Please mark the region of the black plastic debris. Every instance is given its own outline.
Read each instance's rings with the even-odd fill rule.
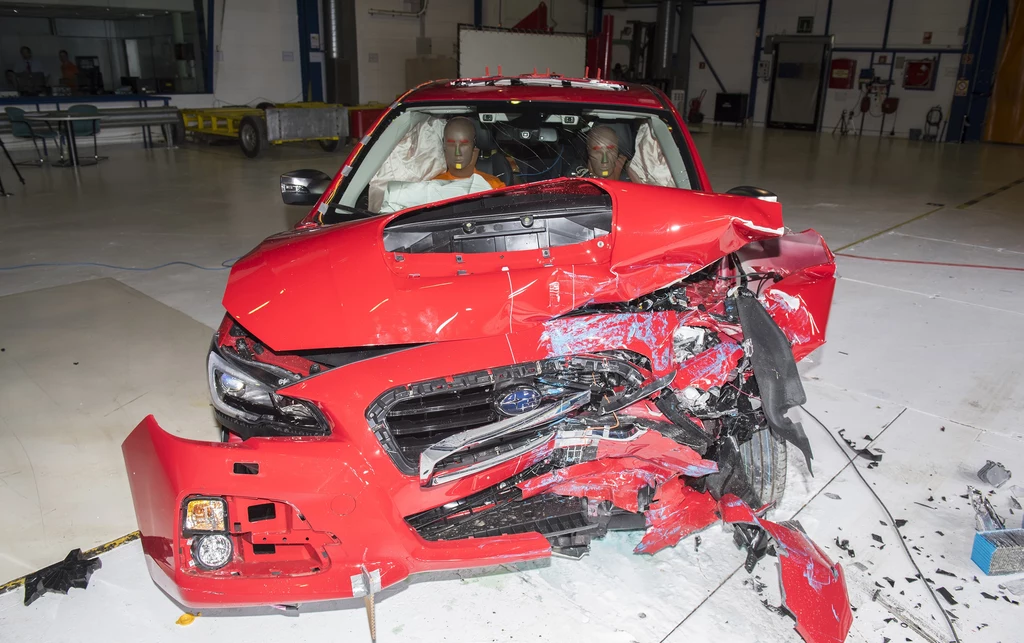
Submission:
[[[953,597],[951,593],[944,587],[940,587],[936,589],[936,593],[940,595],[951,605],[957,605],[958,603]]]
[[[839,537],[836,537],[835,542],[836,546],[843,550],[849,557],[854,558],[855,556],[855,552],[850,546],[849,540],[847,539],[840,540]]]
[[[901,528],[906,525],[908,521],[904,519],[895,519],[895,525],[898,529]]]
[[[825,492],[824,495],[829,498],[835,500],[841,500],[841,496],[837,494],[829,492]]]
[[[73,549],[63,561],[41,569],[25,578],[25,590],[24,605],[28,606],[43,595],[49,592],[56,592],[66,595],[71,588],[85,589],[92,573],[101,567],[101,560],[97,557],[87,559],[79,549]]]
[[[905,579],[908,583],[912,583],[917,581],[919,579],[915,577],[905,577]]]
[[[894,587],[895,583],[896,582],[892,579],[888,577],[884,577],[882,578],[890,584],[890,587]]]
[[[882,455],[865,448],[858,448],[855,442],[845,437],[845,430],[843,429],[838,430],[838,434],[849,447],[857,456],[862,457],[870,461],[868,468],[873,468],[872,463],[876,467],[878,462],[882,460]],[[870,436],[865,436],[866,440],[870,441]]]
[[[983,591],[982,590],[981,595],[985,598],[990,600],[994,600],[998,601],[999,597],[998,596],[989,594]]]
[[[936,568],[935,573],[951,577],[955,577],[957,576],[953,573],[949,572],[940,568]]]
[[[694,552],[697,553],[702,542],[701,538],[698,534],[694,539]]]
[[[884,542],[881,536],[877,534],[872,533],[871,535],[873,539],[874,540],[879,543],[883,543]]]

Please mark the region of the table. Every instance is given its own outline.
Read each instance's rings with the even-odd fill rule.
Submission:
[[[37,121],[49,123],[57,122],[59,128],[62,123],[68,139],[70,161],[62,160],[54,164],[61,167],[77,167],[81,165],[93,165],[97,163],[96,159],[79,160],[73,124],[79,121],[101,121],[104,117],[96,115],[84,115],[80,116],[68,115],[39,115],[27,114],[23,117],[29,121]]]

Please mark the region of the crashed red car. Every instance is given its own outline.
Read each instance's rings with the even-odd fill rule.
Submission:
[[[774,195],[751,187],[714,194],[678,112],[659,90],[610,82],[532,76],[433,82],[413,90],[390,107],[332,180],[308,169],[281,177],[284,200],[316,205],[294,230],[271,237],[234,265],[223,301],[228,313],[213,340],[207,370],[216,416],[227,432],[222,444],[173,437],[147,416],[122,445],[145,552],[153,578],[170,596],[191,607],[286,604],[369,595],[419,572],[501,564],[558,555],[581,557],[607,530],[643,530],[636,552],[651,555],[720,520],[735,526],[736,543],[746,548],[748,572],[766,552],[778,556],[785,605],[807,642],[844,641],[852,621],[843,572],[793,524],[770,522],[765,512],[783,493],[789,446],[812,458],[805,432],[785,414],[805,399],[795,363],[823,343],[834,286],[834,258],[817,232],[787,233]],[[456,116],[469,121],[474,177],[433,181],[445,169],[445,127]],[[594,131],[615,132],[618,176],[597,175],[588,159]]]

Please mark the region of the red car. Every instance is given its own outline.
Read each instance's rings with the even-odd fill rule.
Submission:
[[[788,446],[812,458],[804,430],[785,413],[806,400],[795,363],[823,343],[834,286],[834,258],[817,232],[786,233],[774,194],[748,187],[714,193],[681,118],[662,92],[649,87],[550,75],[437,81],[412,90],[390,107],[333,178],[307,169],[282,176],[284,201],[316,206],[294,230],[269,238],[234,265],[223,301],[227,313],[210,346],[208,376],[215,414],[225,430],[224,443],[189,441],[164,432],[153,417],[145,418],[122,445],[144,548],[153,578],[172,597],[193,608],[292,603],[372,595],[414,573],[524,561],[558,554],[578,558],[607,530],[643,530],[636,552],[650,555],[719,520],[734,524],[737,544],[747,549],[748,572],[766,552],[778,557],[785,604],[803,638],[814,643],[844,641],[852,620],[842,571],[793,524],[771,522],[763,516],[784,490]]]

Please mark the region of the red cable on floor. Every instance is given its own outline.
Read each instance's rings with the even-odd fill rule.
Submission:
[[[873,257],[844,253],[836,253],[836,256],[883,262],[943,266],[966,268],[974,268],[1013,271],[1024,272],[1024,268],[975,264],[969,264],[912,260]]]

